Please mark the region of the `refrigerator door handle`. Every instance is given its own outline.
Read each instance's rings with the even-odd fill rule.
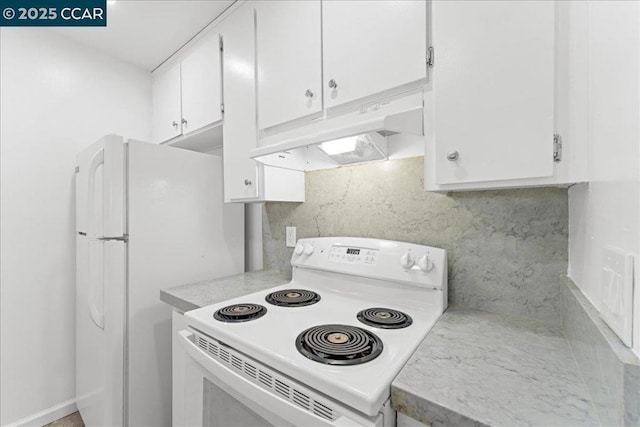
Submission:
[[[88,223],[87,225],[89,237],[95,237],[94,223],[95,197],[95,176],[99,166],[104,165],[104,149],[100,149],[94,156],[91,161],[88,172],[88,206],[87,219]]]
[[[103,237],[97,238],[97,240],[104,241],[122,241],[126,243],[128,242],[129,238],[129,237],[126,233],[125,235],[116,237]]]
[[[89,268],[89,276],[88,303],[90,316],[94,324],[99,328],[104,330],[104,270],[104,264],[100,265],[100,269],[95,271],[97,264],[94,259],[100,257],[104,263],[104,242],[91,242],[89,245],[88,264]],[[97,297],[101,294],[101,298]]]
[[[92,320],[100,329],[104,329],[104,297],[100,299],[102,304],[96,303],[98,292],[104,293],[103,273],[100,274],[98,279],[94,271],[96,264],[94,258],[94,254],[93,245],[90,245],[88,259],[89,281],[88,303],[90,316]],[[89,185],[88,186],[88,213],[87,220],[88,234],[90,238],[96,235],[94,227],[95,193],[95,176],[99,166],[104,165],[104,149],[100,149],[94,156],[91,161],[88,172]],[[96,288],[100,285],[100,291]]]

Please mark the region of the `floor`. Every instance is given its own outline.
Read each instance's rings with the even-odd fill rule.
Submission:
[[[45,427],[84,427],[85,425],[81,417],[79,411],[69,415],[44,426]]]

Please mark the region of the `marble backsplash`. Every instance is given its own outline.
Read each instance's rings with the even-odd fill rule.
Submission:
[[[561,297],[560,276],[566,274],[568,251],[568,202],[566,189],[548,188],[464,192],[444,194],[425,192],[423,182],[423,157],[417,157],[310,172],[306,173],[306,203],[266,203],[263,212],[263,237],[264,267],[289,272],[292,248],[285,248],[285,226],[297,226],[297,238],[324,236],[344,236],[367,237],[403,241],[443,248],[448,251],[449,271],[449,304],[517,315],[557,323],[561,321]]]
[[[640,426],[640,360],[630,349],[626,347],[602,319],[598,311],[589,301],[570,278],[565,277],[561,286],[563,303],[562,318],[565,335],[573,350],[574,355],[603,426]]]

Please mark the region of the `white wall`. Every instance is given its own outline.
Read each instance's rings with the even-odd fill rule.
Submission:
[[[0,424],[4,425],[48,409],[75,398],[74,354],[75,253],[73,180],[76,153],[104,134],[115,133],[142,140],[149,140],[151,113],[150,73],[110,58],[44,29],[26,28],[3,28],[0,33],[1,119],[0,148],[0,222],[1,240],[0,273],[1,355]]]
[[[569,274],[594,305],[599,308],[602,288],[601,280],[602,252],[604,246],[611,245],[635,254],[636,290],[635,294],[634,351],[640,356],[640,138],[640,4],[636,2],[588,2],[589,101],[588,135],[590,150],[589,184],[577,185],[569,189]]]
[[[263,244],[262,221],[263,203],[249,203],[245,205],[245,271],[255,271],[263,269]]]

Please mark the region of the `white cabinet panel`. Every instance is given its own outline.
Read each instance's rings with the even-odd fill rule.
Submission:
[[[435,143],[435,184],[451,184],[553,176],[554,90],[555,2],[532,1],[434,1],[433,6],[433,35],[435,51],[434,77]]]
[[[172,400],[172,426],[184,426],[186,417],[184,409],[185,403],[185,377],[186,353],[178,340],[178,332],[187,328],[188,324],[183,315],[174,309],[172,312]]]
[[[426,2],[422,1],[323,1],[322,6],[324,89],[325,107],[332,107],[426,78],[427,74],[426,58],[427,48],[426,19]],[[334,89],[329,86],[332,79],[336,85]]]
[[[253,3],[246,3],[226,19],[219,28],[224,43],[223,64],[224,101],[225,105],[223,133],[224,181],[225,201],[236,202],[286,201],[304,201],[304,173],[259,165],[249,157],[249,150],[257,146],[258,129],[257,125],[255,43],[255,11]]]
[[[557,29],[556,38],[556,43],[555,116],[555,131],[562,137],[562,161],[556,164],[556,178],[559,183],[585,182],[588,178],[588,136],[589,132],[588,111],[588,34],[588,12],[589,2],[558,2],[556,12]]]
[[[180,65],[177,64],[172,67],[161,72],[154,73],[152,82],[153,104],[153,109],[152,138],[154,142],[160,143],[173,138],[181,134],[181,100]]]
[[[257,139],[255,90],[255,72],[254,11],[248,4],[236,11],[224,21],[222,31],[224,44],[223,57],[225,108],[223,131],[224,180],[225,200],[252,198],[258,197],[258,169],[255,161],[249,157],[249,150],[256,147]]]
[[[256,9],[258,96],[258,110],[259,128],[265,128],[322,111],[321,13],[320,0],[307,1],[262,1],[256,3]]]
[[[181,61],[176,63],[169,68],[157,70],[153,74],[153,142],[162,143],[180,136],[190,134],[222,120],[221,105],[222,101],[221,64],[221,57],[218,33],[209,33],[195,43],[192,49],[182,56]]]
[[[183,133],[186,134],[222,119],[221,104],[221,62],[219,42],[219,35],[215,33],[209,33],[204,40],[199,41],[197,47],[185,57],[181,64],[182,88],[182,107]]]

